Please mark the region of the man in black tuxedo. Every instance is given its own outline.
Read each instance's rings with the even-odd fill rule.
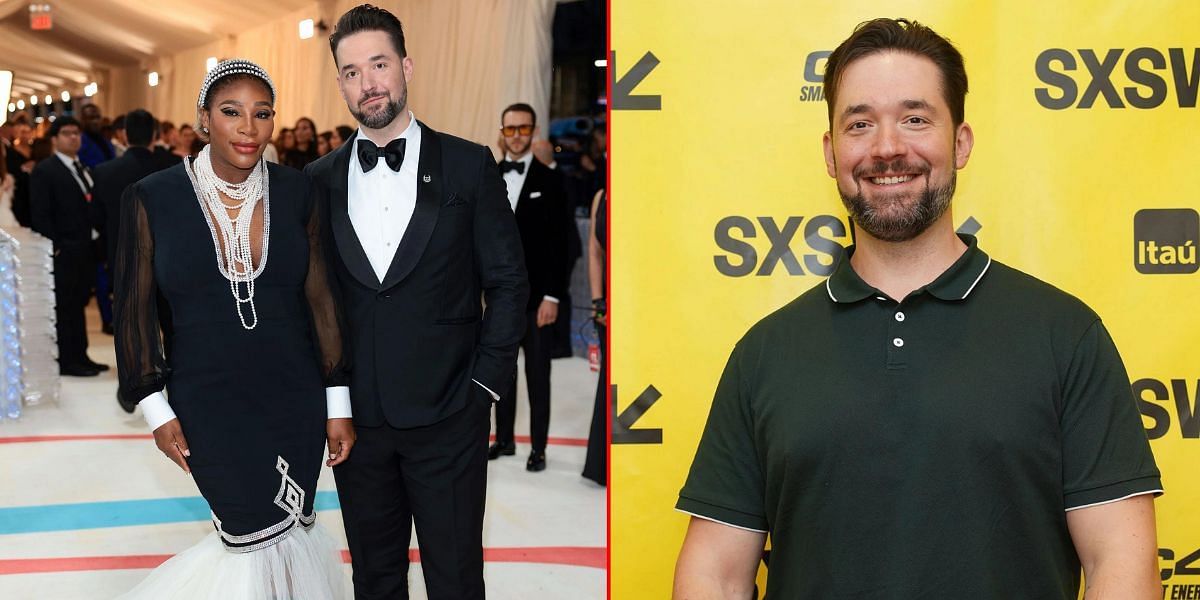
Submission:
[[[95,274],[95,265],[92,246],[94,221],[91,207],[93,184],[90,174],[77,157],[81,142],[81,128],[78,121],[67,115],[54,120],[49,132],[56,149],[55,154],[37,164],[31,175],[31,207],[32,229],[53,241],[57,331],[60,371],[63,375],[94,376],[109,367],[90,360],[86,352],[88,344],[84,311]]]
[[[505,153],[500,169],[507,187],[509,204],[515,214],[521,237],[531,292],[526,308],[526,327],[521,343],[525,356],[525,370],[531,417],[531,451],[526,467],[529,471],[543,471],[546,465],[545,453],[550,419],[550,381],[552,350],[554,342],[553,325],[558,317],[560,301],[567,299],[570,273],[569,236],[575,235],[573,220],[567,206],[565,188],[558,173],[534,158],[530,145],[537,130],[535,109],[524,103],[516,103],[502,110],[500,144]],[[515,454],[514,429],[516,406],[516,375],[515,371],[509,392],[502,395],[496,407],[496,442],[489,448],[488,459]]]
[[[103,226],[103,231],[107,240],[107,254],[110,258],[115,256],[119,232],[120,199],[127,187],[145,177],[170,165],[159,159],[150,147],[157,135],[158,123],[150,113],[142,109],[137,109],[123,116],[128,148],[119,158],[102,163],[94,169],[95,187],[93,193],[98,224]]]
[[[121,199],[127,187],[153,173],[178,163],[178,156],[166,160],[152,149],[152,144],[158,136],[158,123],[148,110],[137,109],[123,116],[128,148],[118,158],[98,165],[93,172],[95,183],[93,203],[97,226],[104,234],[107,256],[111,258],[116,256],[116,250],[120,237],[120,207]],[[158,309],[164,334],[169,337],[171,326],[169,315],[169,306],[160,301]],[[117,399],[120,406],[126,413],[133,413],[137,404],[128,402],[118,394]]]
[[[410,530],[415,523],[429,599],[484,599],[482,539],[490,405],[510,384],[522,331],[528,289],[520,238],[494,159],[486,148],[436,131],[415,119],[407,106],[407,84],[413,73],[399,20],[385,10],[363,4],[342,15],[330,39],[341,93],[362,129],[341,147],[305,167],[327,200],[331,258],[342,295],[353,366],[349,397],[358,441],[350,458],[334,469],[354,571],[355,594],[357,599],[406,598]]]

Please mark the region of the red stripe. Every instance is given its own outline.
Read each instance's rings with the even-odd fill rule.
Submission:
[[[51,435],[0,437],[0,444],[50,442],[79,441],[147,440],[152,440],[153,436],[149,434],[98,434],[94,435]],[[585,438],[548,437],[548,444],[553,445],[584,447],[588,444]],[[531,442],[530,436],[515,436],[517,442],[527,444]],[[494,435],[489,438],[494,441]]]
[[[0,560],[0,575],[136,569],[153,569],[169,559],[172,554],[150,555],[13,559]],[[605,569],[606,548],[598,547],[509,547],[509,548],[484,548],[484,561],[492,563],[526,563],[567,565]],[[420,562],[419,550],[410,549],[410,561]],[[344,563],[350,563],[349,551],[341,550],[341,558]]]

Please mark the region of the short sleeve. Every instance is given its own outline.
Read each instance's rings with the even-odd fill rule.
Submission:
[[[1100,504],[1150,492],[1161,493],[1160,473],[1155,463],[1124,365],[1108,332],[1100,321],[1096,320],[1078,342],[1064,380],[1061,424],[1062,442],[1064,502],[1067,510]]]
[[[744,372],[740,345],[732,354],[719,382],[704,431],[687,479],[680,493],[676,508],[682,512],[743,529],[764,532],[769,529],[764,507],[765,485],[754,437],[754,422],[748,393],[742,383],[754,374]]]

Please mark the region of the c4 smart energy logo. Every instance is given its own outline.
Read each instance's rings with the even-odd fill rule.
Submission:
[[[824,102],[823,82],[826,63],[831,51],[822,50],[812,52],[807,55],[804,68],[804,75],[805,85],[801,88],[800,102]]]
[[[1195,209],[1141,209],[1134,216],[1134,264],[1137,271],[1144,274],[1194,274],[1200,266],[1197,261],[1197,248],[1200,244],[1200,216]]]

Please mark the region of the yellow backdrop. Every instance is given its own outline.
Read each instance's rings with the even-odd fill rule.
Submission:
[[[824,168],[820,139],[827,126],[820,80],[825,56],[861,22],[882,15],[920,20],[951,39],[965,56],[970,85],[965,116],[976,132],[972,159],[958,179],[954,224],[977,234],[988,254],[1080,297],[1101,315],[1118,344],[1130,373],[1167,493],[1156,502],[1164,598],[1200,589],[1200,277],[1197,266],[1200,147],[1200,3],[1189,0],[1137,3],[1012,1],[838,2],[612,1],[613,138],[612,219],[614,442],[612,453],[612,598],[668,599],[674,564],[688,517],[672,509],[694,453],[721,369],[735,341],[757,320],[823,280],[829,269],[829,243],[848,244],[845,213]]]

